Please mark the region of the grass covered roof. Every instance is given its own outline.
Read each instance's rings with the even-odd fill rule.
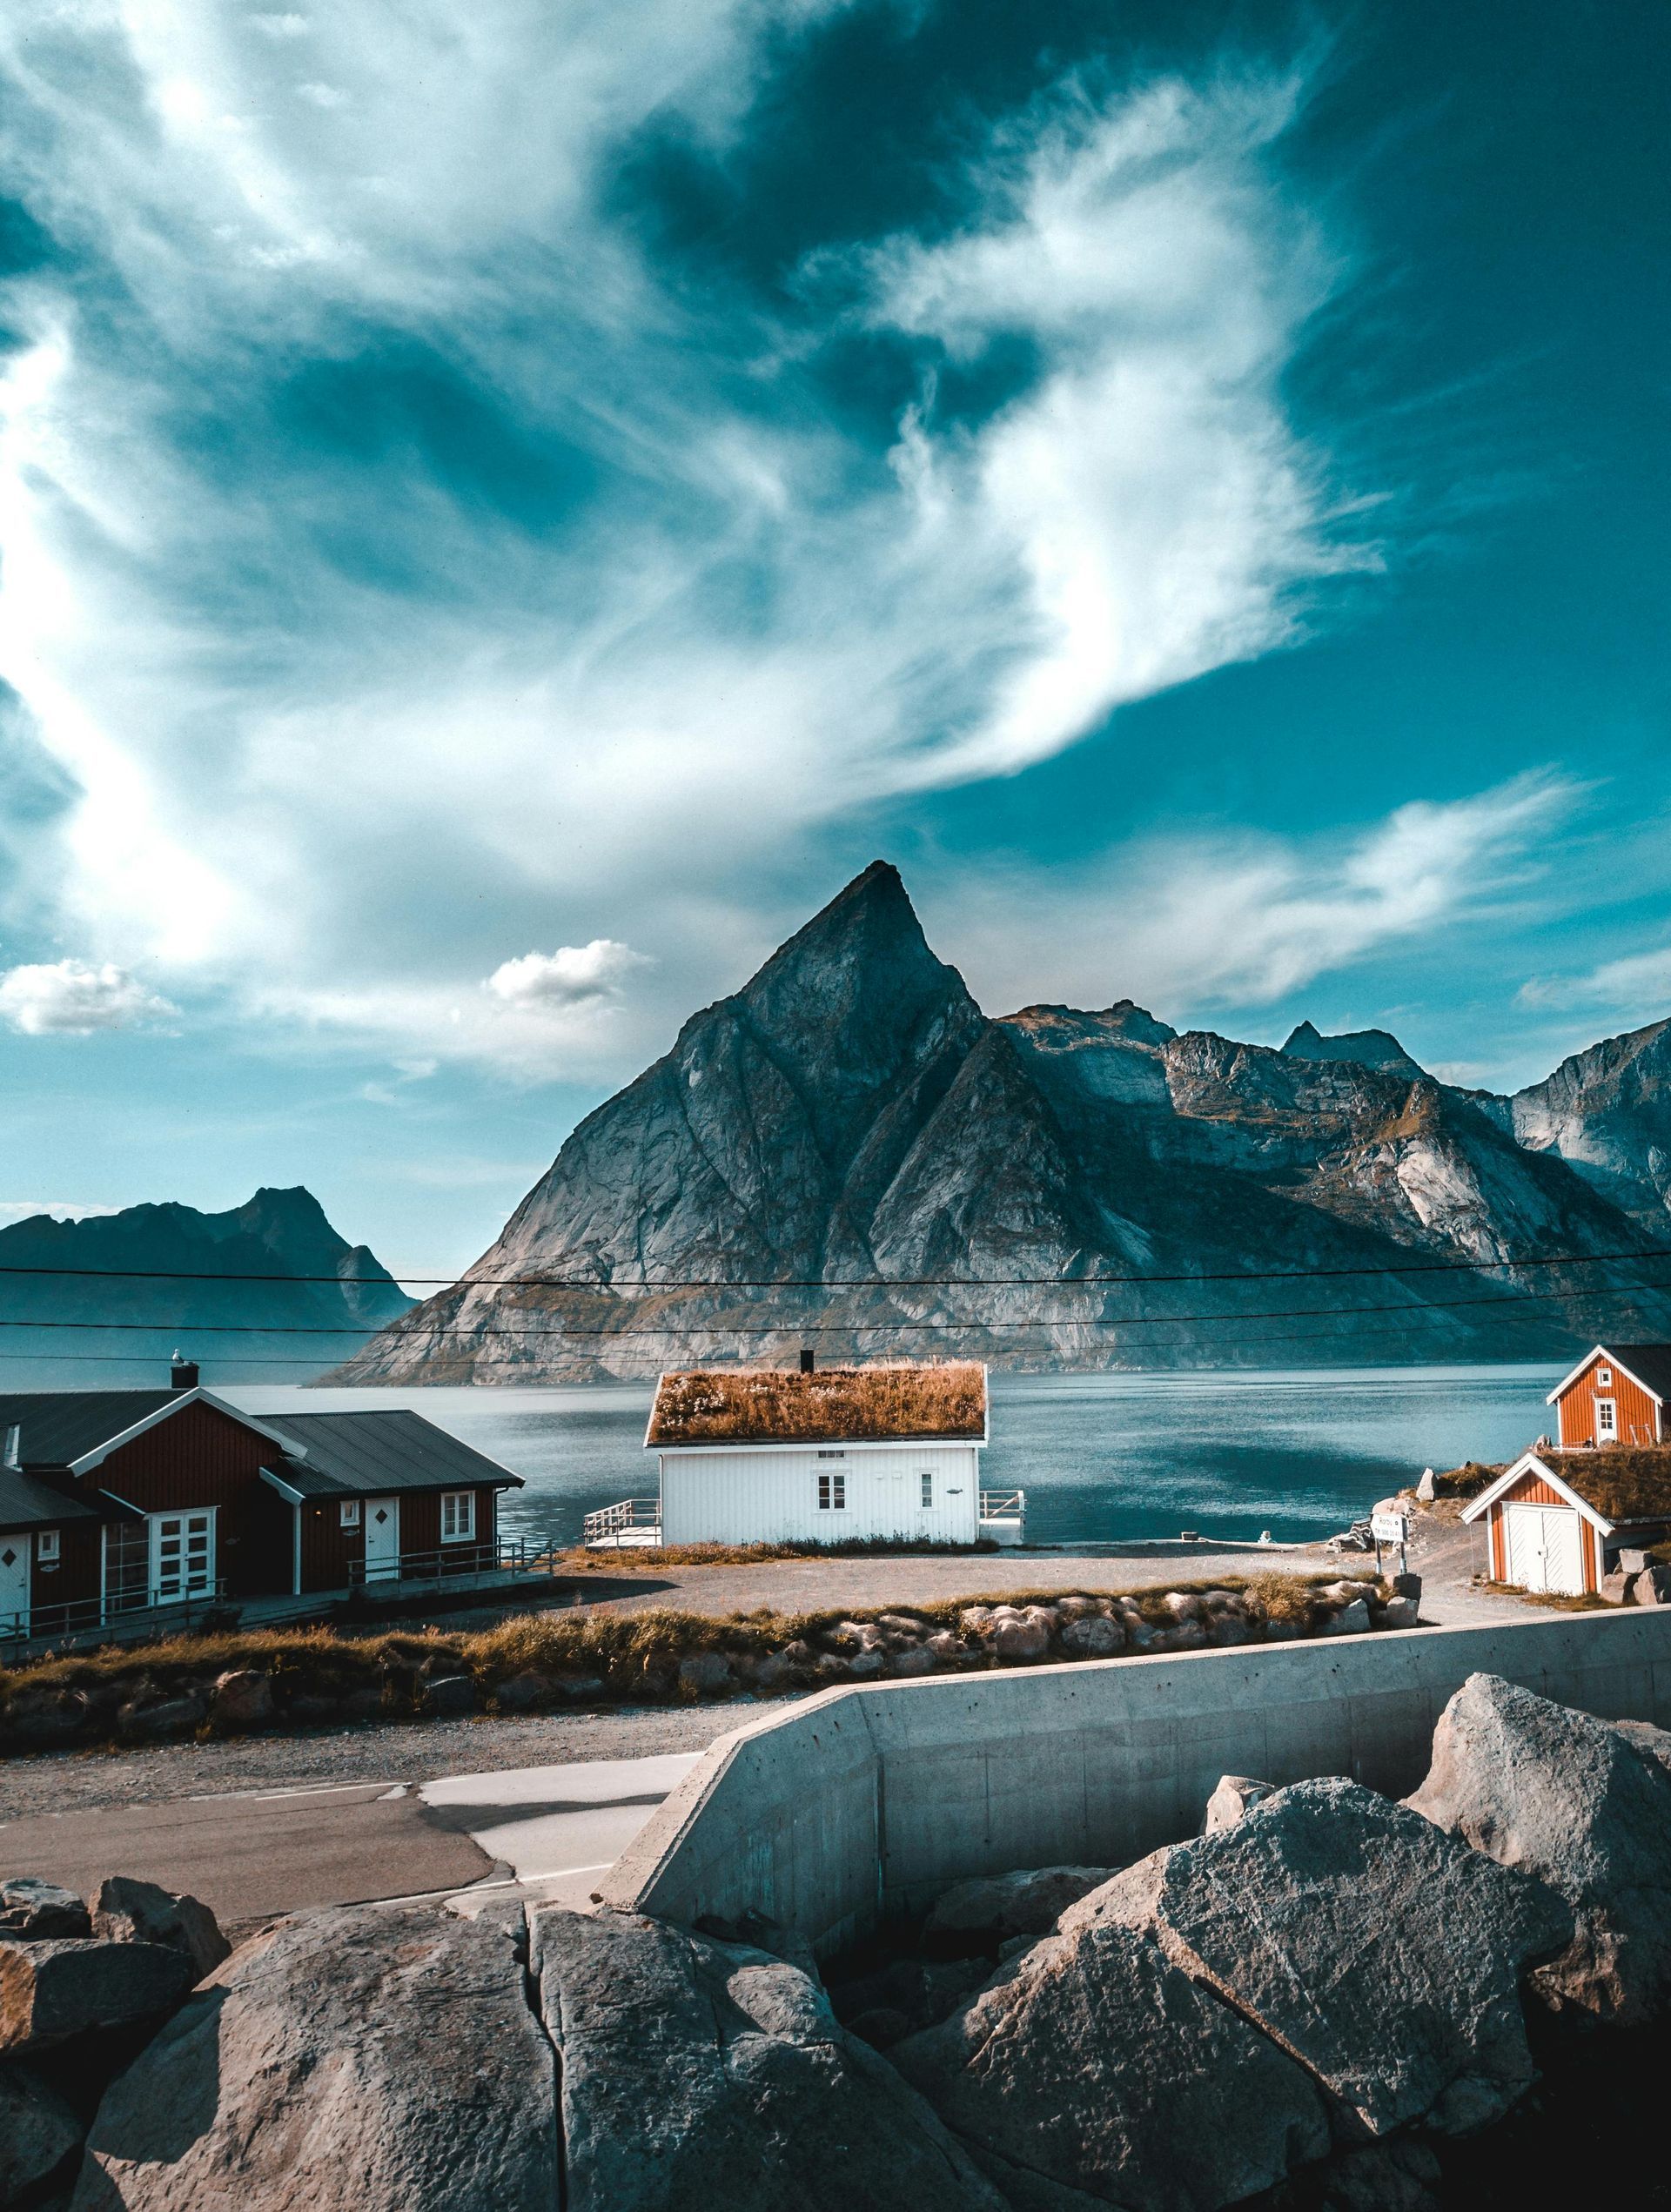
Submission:
[[[1610,1522],[1656,1519],[1671,1516],[1671,1446],[1640,1447],[1612,1445],[1581,1451],[1552,1451],[1540,1455],[1568,1486]]]
[[[986,1431],[986,1385],[984,1368],[972,1361],[932,1364],[892,1364],[827,1369],[809,1374],[782,1370],[702,1370],[667,1372],[661,1378],[646,1441],[650,1447],[685,1444],[884,1441],[892,1438],[982,1440]]]

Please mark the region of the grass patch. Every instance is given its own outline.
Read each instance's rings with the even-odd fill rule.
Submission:
[[[985,1431],[985,1376],[978,1363],[961,1361],[936,1364],[889,1363],[804,1373],[782,1370],[701,1370],[667,1374],[661,1380],[647,1438],[650,1445],[782,1439],[838,1441],[889,1438],[981,1438]]]
[[[1481,1585],[1490,1594],[1513,1597],[1528,1605],[1562,1612],[1576,1612],[1597,1610],[1613,1610],[1597,1594],[1587,1592],[1576,1594],[1530,1591],[1520,1585],[1488,1581]]]
[[[1002,1548],[991,1538],[968,1545],[941,1541],[876,1538],[848,1539],[822,1544],[811,1541],[737,1545],[704,1543],[656,1547],[631,1545],[594,1552],[581,1545],[547,1554],[554,1571],[585,1573],[615,1572],[637,1567],[757,1565],[788,1558],[990,1555]]]

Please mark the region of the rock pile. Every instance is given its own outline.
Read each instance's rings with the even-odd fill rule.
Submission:
[[[0,2206],[30,2206],[70,2179],[99,2095],[113,2075],[182,2001],[192,1984],[230,1954],[211,1914],[198,1901],[130,1878],[112,1877],[101,1883],[90,1905],[70,1891],[31,1877],[0,1880]]]

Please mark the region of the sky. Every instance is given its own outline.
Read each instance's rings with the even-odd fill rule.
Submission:
[[[1658,0],[1413,0],[1348,9],[1172,0],[638,0],[630,25],[605,0],[351,0],[266,10],[203,0],[36,0],[0,19],[0,1217],[175,1198],[219,1208],[264,1183],[307,1183],[344,1232],[413,1274],[448,1274],[484,1248],[572,1126],[876,855],[901,867],[932,942],[989,1010],[1134,997],[1171,1022],[1276,1044],[1294,1023],[1385,1028],[1451,1080],[1513,1089],[1589,1042],[1671,1014],[1671,687],[1665,660],[1671,234],[1661,158],[1671,17]]]

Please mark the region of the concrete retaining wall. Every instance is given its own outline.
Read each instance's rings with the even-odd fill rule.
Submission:
[[[1404,1795],[1426,1774],[1433,1726],[1446,1702],[1471,1672],[1492,1672],[1604,1718],[1640,1718],[1671,1726],[1671,1609],[1528,1617],[1526,1621],[1011,1671],[831,1691],[716,1741],[604,1881],[607,1901],[688,1924],[707,1913],[729,1919],[751,1907],[803,1933],[827,1955],[893,1912],[913,1912],[950,1881],[972,1874],[1056,1862],[1120,1866],[1198,1830],[1206,1798],[1223,1773],[1246,1773],[1279,1783],[1335,1773]]]

